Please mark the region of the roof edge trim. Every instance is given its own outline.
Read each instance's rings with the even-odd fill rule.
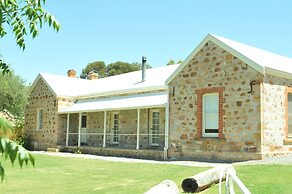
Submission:
[[[41,79],[44,81],[48,88],[54,95],[55,97],[59,97],[58,96],[56,93],[51,87],[42,75],[40,72],[37,77],[34,81],[32,85],[30,86],[29,90],[29,94],[31,94],[31,93],[35,87],[38,81]]]
[[[265,68],[265,73],[268,74],[276,76],[283,78],[290,79],[292,79],[292,74],[287,72],[277,70],[272,68],[266,67]]]
[[[167,86],[181,70],[190,62],[192,58],[196,56],[197,54],[205,44],[209,41],[213,42],[213,43],[230,53],[238,58],[253,68],[260,73],[262,74],[266,73],[264,71],[264,67],[256,63],[250,59],[234,49],[215,37],[211,34],[208,34],[199,44],[191,53],[183,62],[170,76],[166,81]]]

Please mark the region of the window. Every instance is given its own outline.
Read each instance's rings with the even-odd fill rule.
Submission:
[[[224,119],[223,121],[224,112],[223,108],[224,98],[223,99],[224,93],[224,87],[210,87],[206,88],[196,89],[197,99],[197,107],[196,114],[197,118],[196,129],[196,133],[195,137],[197,138],[206,137],[216,137],[224,139],[226,137],[223,133]]]
[[[113,117],[112,124],[113,128],[112,129],[112,143],[114,144],[118,144],[119,142],[119,114],[117,113],[113,113]]]
[[[81,128],[87,128],[87,118],[86,114],[83,114],[81,120]]]
[[[150,145],[154,146],[158,146],[159,144],[159,127],[160,119],[160,115],[158,110],[152,110],[151,113],[151,128],[150,135],[151,133],[150,141]]]
[[[219,119],[219,94],[217,93],[211,93],[209,94],[204,94],[203,97],[203,136],[206,137],[218,137],[219,122],[218,117]]]
[[[287,88],[286,93],[286,120],[285,135],[285,139],[287,139],[292,140],[292,88]]]
[[[39,130],[43,129],[43,109],[37,109],[37,130]]]

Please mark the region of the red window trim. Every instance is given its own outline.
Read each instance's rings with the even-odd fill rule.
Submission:
[[[224,113],[223,106],[223,95],[224,87],[210,87],[206,88],[198,89],[196,90],[197,98],[197,113],[196,111],[197,119],[197,130],[196,137],[198,138],[202,138],[202,122],[203,118],[202,117],[203,112],[202,112],[203,96],[204,94],[213,93],[218,93],[219,95],[219,119],[218,138],[222,139],[226,137],[225,136],[223,133],[223,125],[224,127],[223,118]]]

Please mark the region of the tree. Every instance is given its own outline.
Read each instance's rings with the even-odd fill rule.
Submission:
[[[170,59],[166,65],[168,65],[166,66],[176,64],[176,62],[175,61],[171,59],[171,61]]]
[[[107,74],[108,78],[110,76],[117,75],[130,72],[140,70],[140,68],[137,64],[133,63],[135,64],[129,64],[131,63],[118,61],[113,63],[112,63],[107,66]]]
[[[176,62],[175,60],[171,59],[170,59],[166,65],[168,66],[169,65],[180,64],[184,61],[182,60],[181,59]]]
[[[26,105],[28,96],[27,91],[27,86],[26,88],[25,83],[23,80],[20,76],[15,75],[13,71],[10,71],[10,73],[5,75],[1,74],[0,75],[0,92],[1,90],[0,97],[0,110],[1,112],[5,112],[10,114],[17,118],[23,118],[24,114],[24,109]]]
[[[46,0],[32,0],[34,1],[28,0],[25,1],[21,0],[0,0],[0,38],[4,37],[7,33],[7,29],[13,33],[15,37],[16,43],[23,51],[25,48],[25,36],[30,36],[34,39],[39,33],[39,29],[42,28],[43,24],[46,23],[56,31],[59,31],[60,25],[56,19],[49,13],[43,9],[43,5],[45,4]],[[6,62],[0,59],[0,70],[3,74],[8,73],[10,69]]]
[[[15,37],[17,47],[18,45],[23,51],[25,48],[25,37],[30,36],[34,39],[39,33],[39,29],[42,28],[43,24],[46,23],[56,31],[59,31],[60,25],[54,17],[49,13],[43,9],[43,4],[44,6],[46,0],[24,0],[0,0],[0,38],[4,37],[7,33],[7,28]],[[34,166],[34,159],[32,155],[24,148],[20,145],[15,142],[3,137],[0,137],[0,152],[5,155],[4,159],[10,158],[12,165],[17,157],[21,168],[24,163],[28,164],[29,160]],[[0,73],[2,70],[2,75],[6,74],[10,72],[10,68],[6,62],[0,58]],[[4,169],[0,162],[0,175],[3,181],[4,175]],[[9,101],[14,98],[10,96],[5,100]],[[8,107],[13,111],[17,110],[12,107]]]
[[[101,77],[105,77],[106,75],[106,66],[104,61],[95,61],[90,63],[84,68],[86,69],[82,69],[82,72],[80,76],[82,78],[87,78],[87,75],[90,71],[95,70],[96,70]]]

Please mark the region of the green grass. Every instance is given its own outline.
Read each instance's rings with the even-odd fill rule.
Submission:
[[[28,194],[63,193],[125,193],[129,194],[136,193],[143,193],[153,186],[159,183],[163,180],[168,179],[175,181],[179,187],[183,179],[207,169],[208,168],[187,167],[183,166],[152,164],[113,162],[106,161],[74,158],[68,158],[40,155],[35,155],[36,161],[36,167],[34,168],[30,165],[21,170],[16,163],[14,167],[7,161],[2,163],[6,171],[6,176],[4,181],[0,186],[0,193],[15,193]],[[252,193],[268,194],[277,193],[291,193],[292,189],[292,165],[257,165],[255,166],[236,166],[237,174]],[[218,193],[218,184],[210,189],[203,192],[204,194],[209,193]]]
[[[187,167],[174,165],[166,165],[150,164],[134,163],[112,162],[97,160],[58,157],[42,155],[35,155],[36,162],[36,166],[34,169],[30,164],[27,168],[26,166],[21,170],[17,164],[12,168],[10,163],[7,161],[3,163],[6,171],[6,176],[4,182],[0,186],[0,193],[27,193],[31,194],[36,193],[71,193],[126,193],[130,194],[135,193],[143,193],[155,185],[166,179],[174,180],[180,186],[182,179],[205,170],[206,168]]]
[[[261,194],[292,194],[292,165],[252,165],[250,166],[235,166],[236,171],[237,175],[250,191],[251,193],[256,194],[256,193]],[[218,193],[218,184],[210,189],[203,192],[205,194],[213,194]],[[236,191],[239,189],[235,187]],[[225,186],[225,181],[224,184]],[[224,193],[226,192],[221,192]],[[235,192],[238,193],[240,192]]]

